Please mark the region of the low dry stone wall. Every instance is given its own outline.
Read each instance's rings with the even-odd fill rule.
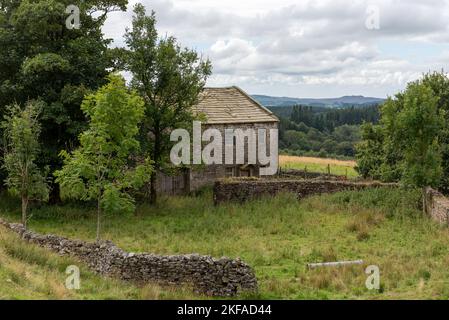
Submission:
[[[425,211],[431,218],[440,223],[444,224],[449,225],[449,199],[439,192],[429,187],[424,190],[424,205]]]
[[[239,259],[235,260],[223,257],[219,259],[195,254],[187,255],[165,256],[150,254],[141,254],[127,253],[108,241],[104,242],[92,243],[76,240],[72,240],[54,235],[43,235],[30,231],[25,231],[22,224],[10,224],[0,219],[0,224],[22,236],[24,240],[33,243],[62,255],[74,256],[87,264],[91,269],[100,274],[110,276],[140,284],[149,283],[147,282],[174,285],[185,284],[193,286],[195,292],[212,296],[233,296],[240,292],[246,291],[257,292],[257,281],[252,268]]]
[[[242,202],[253,199],[260,198],[264,196],[272,196],[284,192],[288,192],[295,193],[299,199],[316,194],[331,193],[348,190],[359,190],[367,188],[382,187],[397,187],[397,184],[390,184],[375,182],[360,182],[338,181],[306,180],[264,179],[245,180],[233,179],[224,179],[216,182],[214,186],[214,203],[218,204],[230,201],[235,201]]]

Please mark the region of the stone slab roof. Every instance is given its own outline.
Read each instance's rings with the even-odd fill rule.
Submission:
[[[200,101],[197,105],[193,107],[194,112],[205,115],[207,124],[227,124],[250,123],[279,122],[279,119],[269,110],[261,105],[242,90],[234,85],[233,87],[219,88],[205,88],[200,97]]]

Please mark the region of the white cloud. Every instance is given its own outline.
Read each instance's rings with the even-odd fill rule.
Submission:
[[[280,0],[276,1],[262,0],[230,0],[226,1],[210,0],[144,0],[143,4],[150,10],[156,11],[160,33],[176,36],[183,45],[194,48],[210,57],[214,67],[214,74],[208,85],[219,86],[237,84],[249,91],[277,95],[290,95],[299,96],[310,91],[311,95],[322,96],[350,94],[380,95],[384,96],[404,87],[407,81],[414,80],[423,72],[444,67],[449,61],[442,51],[437,57],[417,57],[428,62],[418,63],[408,60],[406,53],[400,50],[401,43],[412,43],[421,49],[430,43],[443,47],[449,38],[449,0],[412,1],[318,0]],[[111,16],[104,30],[106,34],[114,38],[117,45],[121,45],[125,27],[130,25],[131,9],[126,13],[116,13]],[[369,30],[365,27],[366,9],[370,5],[379,6],[380,30]],[[386,55],[381,48],[381,44],[387,41],[397,43],[396,53]]]

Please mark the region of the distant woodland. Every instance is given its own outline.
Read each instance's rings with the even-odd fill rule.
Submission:
[[[343,158],[353,158],[355,155],[355,145],[361,140],[361,130],[360,126],[364,123],[378,123],[380,116],[379,105],[376,104],[367,106],[350,106],[339,108],[333,108],[298,105],[287,107],[273,107],[269,108],[280,118],[280,152],[284,154],[303,156],[309,156]]]

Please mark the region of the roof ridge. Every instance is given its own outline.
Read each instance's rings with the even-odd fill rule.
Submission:
[[[205,87],[202,89],[231,89],[236,87],[234,86],[227,86],[223,87]]]

